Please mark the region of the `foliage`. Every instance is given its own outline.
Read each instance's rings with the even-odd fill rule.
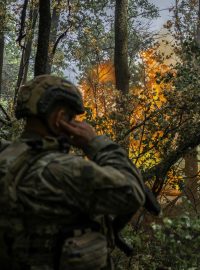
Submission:
[[[0,126],[1,130],[0,135],[0,140],[12,140],[16,139],[20,135],[22,131],[24,126],[24,122],[22,121],[18,121],[12,116],[14,115],[12,99],[5,98],[4,100],[2,97],[1,101],[0,112]],[[5,113],[6,111],[6,115]]]
[[[133,245],[134,249],[134,255],[130,258],[126,258],[123,254],[116,250],[114,254],[114,260],[118,270],[128,269],[135,270],[154,270],[158,269],[169,270],[195,270],[199,269],[200,263],[199,252],[200,230],[200,219],[196,217],[191,218],[187,212],[185,215],[175,219],[164,218],[161,224],[152,223],[148,231],[142,230],[135,232],[131,226],[132,225],[127,226],[124,232],[124,236],[127,241]]]
[[[111,62],[107,61],[94,67],[87,74],[81,84],[86,105],[89,107],[90,114],[92,111],[92,116],[89,120],[97,127],[100,134],[106,131],[112,138],[116,138],[115,131],[115,125],[122,125],[120,137],[122,141],[129,136],[130,144],[129,151],[129,155],[132,160],[144,170],[151,167],[160,161],[160,160],[166,152],[166,144],[173,142],[173,133],[168,120],[172,112],[168,108],[168,101],[165,93],[172,94],[172,84],[171,80],[161,80],[161,78],[169,76],[171,70],[170,66],[160,61],[158,53],[158,47],[154,47],[141,53],[141,59],[137,66],[138,73],[140,74],[140,82],[132,84],[128,95],[122,97],[115,89],[114,84],[115,83],[114,68]],[[124,125],[122,121],[119,121],[120,117],[120,111],[116,102],[117,99],[122,99],[124,100],[130,124],[130,127]]]
[[[73,71],[79,70],[79,75],[78,79],[80,79],[80,74],[85,74],[93,67],[113,58],[114,52],[114,13],[115,1],[96,1],[74,1],[71,7],[70,16],[71,26],[70,30],[67,34],[67,43],[59,44],[64,51],[65,57],[69,61],[67,65],[70,67],[72,62],[77,68]],[[158,16],[157,9],[154,5],[150,5],[147,1],[131,1],[129,3],[129,54],[131,66],[135,65],[131,62],[136,56],[141,48],[146,48],[150,44],[151,39],[146,27],[144,25],[141,20],[140,13],[144,12],[148,20]],[[62,21],[60,25],[63,25]],[[65,23],[65,29],[66,27],[66,21]]]

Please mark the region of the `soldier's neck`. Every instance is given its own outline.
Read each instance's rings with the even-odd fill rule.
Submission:
[[[32,118],[28,118],[25,125],[24,132],[26,133],[30,133],[37,134],[42,137],[51,136],[52,136],[45,125],[44,126],[43,122],[38,119],[34,117],[30,117]]]

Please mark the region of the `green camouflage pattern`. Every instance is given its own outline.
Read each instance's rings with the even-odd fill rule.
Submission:
[[[116,216],[121,214],[132,213],[138,209],[145,202],[143,181],[140,174],[136,168],[127,157],[124,150],[105,136],[97,136],[90,143],[85,151],[87,158],[83,158],[72,154],[63,153],[55,138],[46,138],[41,149],[34,149],[27,143],[31,138],[20,140],[10,144],[1,151],[0,158],[0,179],[1,205],[5,205],[5,211],[1,208],[1,220],[0,225],[1,231],[5,230],[10,238],[12,252],[10,259],[16,265],[28,265],[33,269],[53,269],[54,261],[54,243],[55,237],[61,228],[75,227],[91,221],[98,221],[102,222],[105,215],[111,215]],[[94,257],[98,257],[100,253],[105,255],[106,245],[98,238],[91,240],[90,244],[87,248],[91,253],[91,260],[95,262]],[[94,265],[90,266],[82,264],[82,268],[80,268],[80,257],[77,264],[73,262],[70,268],[68,263],[70,262],[65,255],[66,263],[61,263],[62,269],[95,269],[105,269]],[[95,247],[104,247],[101,252],[97,248],[93,253],[91,252],[92,240]],[[107,257],[108,249],[105,256],[100,261],[103,265]],[[74,243],[86,243],[84,238]],[[106,232],[106,230],[102,227],[101,232],[103,236]],[[86,253],[81,257],[87,259]],[[65,253],[64,244],[62,254],[66,254]]]
[[[80,114],[84,113],[84,110],[82,96],[78,88],[69,81],[56,76],[50,75],[42,75],[34,77],[34,79],[21,86],[19,92],[15,112],[17,119],[18,119],[33,115],[40,115],[46,105],[50,105],[54,100],[59,99],[62,101],[66,101],[66,104],[72,106],[76,113]],[[50,97],[52,94],[52,98]]]

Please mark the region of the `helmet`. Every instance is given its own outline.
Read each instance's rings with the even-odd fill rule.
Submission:
[[[72,108],[72,109],[76,114],[80,114],[84,113],[84,110],[82,96],[78,88],[69,81],[59,77],[50,75],[42,75],[34,77],[34,79],[28,82],[24,85],[20,87],[16,106],[15,111],[16,119],[25,118],[29,116],[36,115],[42,116],[49,112],[49,110],[55,102],[61,102]]]

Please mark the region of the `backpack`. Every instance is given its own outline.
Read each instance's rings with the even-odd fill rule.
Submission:
[[[23,215],[24,213],[23,206],[20,202],[17,197],[17,187],[20,181],[24,176],[33,163],[48,153],[47,151],[36,151],[32,146],[25,142],[21,141],[17,141],[13,142],[3,141],[0,146],[0,256],[1,268],[4,264],[6,269],[11,269],[11,261],[13,250],[13,244],[16,238],[24,234],[25,230],[23,220]]]
[[[0,257],[1,267],[6,266],[2,270],[12,269],[11,263],[12,251],[12,244],[17,235],[23,234],[24,230],[23,220],[20,216],[21,212],[23,218],[23,205],[18,201],[17,194],[17,187],[20,181],[32,164],[49,153],[48,151],[35,151],[32,146],[25,142],[17,141],[12,143],[8,142],[3,143],[0,148],[0,217]],[[99,232],[91,231],[75,236],[68,237],[62,231],[60,235],[54,237],[58,243],[61,235],[61,245],[57,244],[55,247],[59,254],[52,254],[55,256],[54,263],[54,269],[63,269],[80,270],[88,270],[99,269],[106,266],[107,262],[107,241],[104,235]],[[14,269],[20,269],[15,266]],[[50,156],[47,161],[51,160]]]

